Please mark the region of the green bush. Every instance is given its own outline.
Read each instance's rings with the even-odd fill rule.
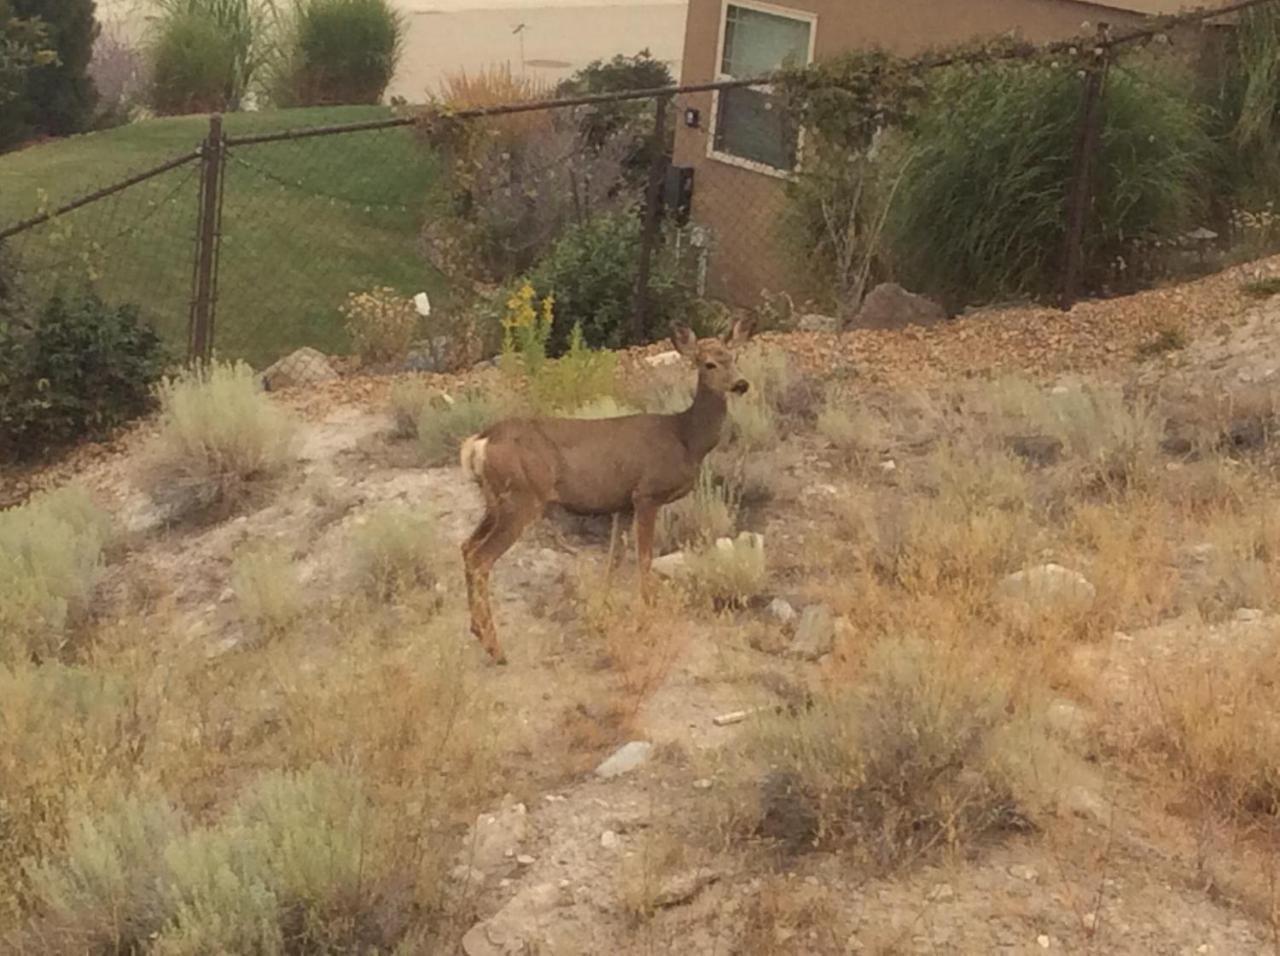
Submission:
[[[156,0],[157,11],[151,43],[152,103],[157,112],[174,114],[237,109],[271,55],[275,37],[275,0]]]
[[[1074,68],[1038,64],[951,71],[932,89],[932,101],[919,117],[914,161],[908,167],[891,215],[890,232],[895,265],[904,284],[937,296],[956,308],[970,302],[1048,295],[1059,289],[1063,253],[1065,209],[1080,114],[1081,83]],[[1083,245],[1085,286],[1099,290],[1120,261],[1132,268],[1134,241],[1170,236],[1189,225],[1198,210],[1199,181],[1212,148],[1193,98],[1174,87],[1184,78],[1147,64],[1140,69],[1114,69],[1108,76],[1102,103],[1102,131],[1096,161],[1095,195]]]
[[[95,0],[0,0],[0,102],[4,102],[4,86],[17,93],[0,113],[0,149],[36,135],[69,135],[90,128],[98,95],[88,71],[98,27],[95,17]],[[43,24],[43,29],[34,36],[32,20]],[[44,51],[51,51],[57,56],[49,57]]]
[[[284,107],[345,104],[374,104],[379,103],[395,72],[401,55],[406,25],[403,17],[388,0],[298,0],[271,94],[274,104]]]
[[[157,29],[151,50],[152,85],[151,105],[159,114],[172,115],[222,111],[229,107],[234,98],[235,78],[235,43],[210,16],[197,11],[183,11],[165,19]]]
[[[0,456],[29,458],[74,441],[101,437],[115,427],[146,412],[151,404],[150,389],[163,373],[165,357],[159,337],[139,321],[137,310],[131,306],[109,306],[89,290],[72,295],[54,295],[31,319],[0,313]]]
[[[498,420],[504,411],[502,402],[480,391],[468,391],[456,397],[435,396],[421,408],[417,422],[418,443],[428,466],[452,464],[458,460],[461,444],[466,438],[481,431]]]
[[[554,294],[555,314],[548,346],[549,355],[559,355],[567,349],[574,326],[580,326],[586,345],[592,348],[619,348],[631,339],[631,323],[634,307],[642,222],[633,211],[599,215],[567,230],[528,276],[539,298]],[[674,266],[660,251],[655,255],[650,276],[650,312],[672,322],[681,321],[689,299],[678,281]]]

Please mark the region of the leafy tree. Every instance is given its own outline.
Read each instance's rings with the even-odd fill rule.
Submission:
[[[95,0],[0,0],[0,102],[7,103],[0,124],[0,149],[39,134],[68,135],[90,127],[97,96],[88,68],[99,27],[95,17]]]

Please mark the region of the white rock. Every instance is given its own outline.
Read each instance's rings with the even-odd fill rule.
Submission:
[[[1085,577],[1078,572],[1053,563],[1049,563],[1013,573],[1002,580],[996,588],[996,598],[1008,605],[1019,605],[1025,609],[1040,611],[1047,610],[1084,610],[1091,606],[1096,597],[1096,589]]]
[[[779,597],[772,600],[767,608],[770,615],[783,624],[788,624],[796,620],[797,614],[793,606],[786,600]]]
[[[600,840],[601,846],[610,850],[618,848],[620,844],[620,838],[617,833],[611,830],[605,830],[601,835]]]
[[[425,318],[430,316],[431,312],[431,305],[427,292],[420,292],[414,296],[413,300],[415,308],[419,315]]]
[[[892,460],[881,461],[879,466],[882,471],[888,473],[896,471],[897,467],[896,461]]]
[[[1023,864],[1016,864],[1009,867],[1008,871],[1011,876],[1029,882],[1036,882],[1039,876],[1038,871],[1033,867]]]
[[[801,615],[794,641],[787,652],[792,656],[814,661],[831,652],[834,642],[836,628],[834,616],[827,606],[819,604],[806,607]]]
[[[599,778],[610,779],[632,771],[646,762],[649,757],[653,747],[652,743],[645,741],[633,741],[622,746],[596,768],[595,773]]]
[[[1235,620],[1241,622],[1254,622],[1262,619],[1263,613],[1262,609],[1248,608],[1239,608],[1234,614]]]
[[[1051,938],[1047,935],[1042,934],[1037,937],[1037,944],[1043,949],[1049,949],[1051,946]]]
[[[712,779],[702,778],[693,782],[693,788],[700,790],[709,790],[713,785]]]
[[[687,555],[683,551],[678,551],[652,559],[651,570],[659,576],[668,579],[676,579],[686,576],[689,572]]]
[[[536,862],[536,858],[527,854],[521,854],[516,857],[516,863],[522,866],[530,866]]]

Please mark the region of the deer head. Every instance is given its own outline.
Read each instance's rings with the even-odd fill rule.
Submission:
[[[694,363],[698,373],[698,389],[724,395],[730,393],[741,395],[749,391],[749,383],[739,375],[736,366],[734,351],[751,338],[754,331],[750,319],[743,318],[735,321],[729,331],[721,338],[698,339],[694,332],[685,325],[676,326],[670,339],[677,352]]]

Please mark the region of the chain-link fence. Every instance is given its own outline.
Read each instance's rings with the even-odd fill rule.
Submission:
[[[879,132],[894,127],[889,95],[942,68],[982,70],[1035,59],[1058,70],[1042,96],[1063,98],[1069,146],[1047,167],[1054,208],[1034,240],[1049,266],[1051,290],[1068,306],[1081,293],[1099,291],[1085,253],[1098,234],[1094,221],[1118,188],[1104,158],[1114,132],[1103,117],[1106,84],[1136,81],[1138,90],[1168,85],[1160,72],[1132,70],[1119,58],[1210,18],[1198,13],[1131,30],[1035,47],[1014,43],[957,54],[879,61],[860,75],[829,79],[841,129],[875,125],[878,135],[848,141],[826,166],[821,144],[831,141],[808,105],[789,96],[775,76],[449,112],[437,110],[283,130],[264,128],[268,117],[182,122],[194,150],[171,158],[102,190],[0,198],[0,248],[37,292],[71,281],[89,281],[111,302],[135,304],[171,344],[196,356],[242,358],[261,368],[305,345],[334,356],[354,347],[344,312],[351,296],[385,288],[406,302],[424,292],[433,308],[418,324],[410,367],[435,368],[481,356],[455,346],[464,337],[491,346],[509,295],[527,281],[540,297],[554,295],[560,347],[568,328],[577,324],[591,344],[614,346],[662,335],[676,316],[711,326],[728,308],[758,308],[775,293],[832,315],[832,325],[847,324],[872,283],[910,265],[911,255],[872,252],[885,224],[865,209],[870,180],[858,172],[879,147]],[[975,249],[926,241],[915,257],[970,257]],[[875,185],[885,196],[894,196],[915,153]],[[1248,0],[1215,12],[1220,15],[1275,1]],[[50,167],[49,184],[83,181]],[[1010,242],[1007,259],[1027,256]],[[1001,246],[985,236],[966,242]]]

